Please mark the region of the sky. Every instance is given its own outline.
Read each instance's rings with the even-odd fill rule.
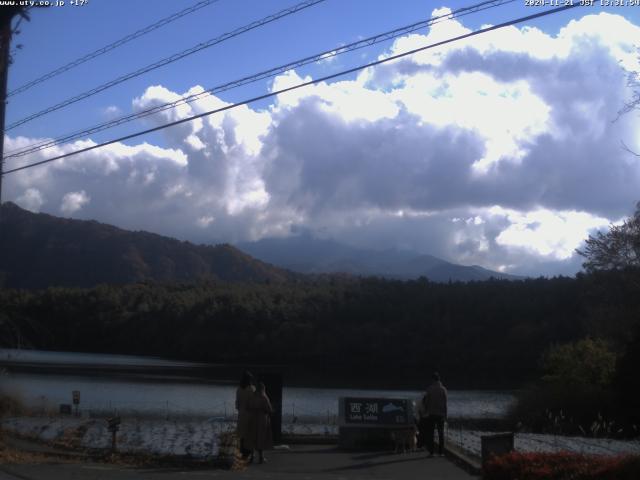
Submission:
[[[4,175],[3,198],[32,211],[81,219],[93,219],[131,230],[145,230],[199,243],[241,242],[308,232],[316,236],[372,249],[409,249],[459,263],[526,275],[570,275],[579,270],[583,259],[574,253],[589,235],[629,216],[640,199],[640,158],[628,150],[640,152],[640,117],[637,111],[618,115],[632,96],[627,71],[639,71],[640,6],[605,7],[583,6],[438,47],[327,81],[23,171]],[[158,105],[389,30],[448,13],[473,3],[414,0],[327,0],[6,131],[5,153]],[[220,0],[8,99],[7,126],[128,73],[297,4],[295,0]],[[13,40],[14,54],[9,76],[9,91],[193,4],[197,1],[90,0],[81,6],[69,4],[34,10]],[[7,170],[225,106],[483,28],[552,8],[519,1],[438,23],[399,38],[283,72],[277,76],[233,89],[50,149],[4,161]]]

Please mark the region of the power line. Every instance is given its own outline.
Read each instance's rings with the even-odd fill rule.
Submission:
[[[57,104],[15,122],[4,128],[5,132],[13,129],[19,126],[49,113],[53,112],[94,95],[114,86],[141,75],[164,66],[242,34],[315,5],[327,1],[325,0],[308,0],[268,16],[232,31],[198,44],[188,49],[172,55],[154,63],[119,77],[85,92],[77,95]]]
[[[235,108],[305,87],[329,80],[392,61],[433,48],[520,23],[553,14],[580,6],[580,4],[576,3],[537,13],[485,28],[398,54],[316,79],[255,97],[220,108],[199,114],[121,137],[89,147],[84,148],[37,162],[5,171],[3,175],[16,172],[48,163],[82,153],[158,131],[164,129]]]
[[[329,50],[233,81],[163,104],[87,128],[80,131],[11,151],[6,155],[4,159],[15,158],[39,151],[98,132],[185,104],[191,103],[210,94],[218,93],[261,80],[272,77],[292,69],[386,41],[413,32],[442,21],[460,17],[477,12],[511,3],[517,0],[488,0],[471,6],[458,9],[452,12],[408,25]]]
[[[202,0],[196,4],[173,14],[160,20],[155,23],[134,32],[120,39],[94,51],[31,81],[9,92],[7,97],[19,94],[41,83],[97,57],[117,48],[129,42],[164,26],[187,15],[195,12],[202,8],[218,2],[220,0]]]
[[[402,27],[333,49],[329,50],[277,67],[205,90],[199,93],[183,97],[175,101],[155,106],[149,109],[122,117],[70,134],[10,152],[4,159],[19,157],[92,134],[138,119],[192,102],[213,93],[218,93],[261,80],[273,77],[288,70],[369,46],[407,34],[446,19],[451,19],[514,2],[516,0],[488,0],[472,6],[462,8],[450,13]]]

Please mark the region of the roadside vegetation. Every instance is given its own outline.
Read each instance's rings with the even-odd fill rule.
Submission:
[[[630,408],[631,403],[627,401],[626,383],[629,379],[624,377],[623,370],[628,359],[625,354],[618,357],[607,342],[599,339],[586,338],[574,342],[552,347],[542,357],[542,368],[544,373],[540,380],[529,385],[518,393],[518,400],[511,414],[512,422],[525,430],[542,433],[586,436],[595,437],[634,437],[638,435],[637,412]]]
[[[593,456],[565,453],[513,453],[491,458],[484,468],[483,480],[490,480],[635,480],[640,478],[640,456],[623,456],[615,457]]]
[[[541,357],[541,377],[519,393],[518,402],[512,413],[512,419],[523,427],[536,432],[609,437],[637,437],[640,433],[640,387],[637,381],[637,370],[640,365],[640,325],[629,309],[633,297],[637,298],[640,291],[640,202],[634,214],[620,225],[611,226],[607,232],[599,232],[587,239],[584,250],[577,252],[585,257],[584,267],[588,275],[601,278],[603,283],[588,294],[607,289],[612,293],[615,286],[628,285],[616,301],[608,304],[618,312],[610,312],[599,320],[590,319],[589,336],[563,344],[556,344],[547,349]],[[619,323],[616,319],[626,319]]]

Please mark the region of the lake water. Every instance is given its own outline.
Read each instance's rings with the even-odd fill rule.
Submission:
[[[201,364],[190,362],[175,361],[154,357],[146,357],[125,355],[67,352],[10,349],[4,349],[0,348],[0,362],[23,363],[40,363],[92,365],[115,365],[120,366],[124,365],[147,366],[197,366]]]
[[[29,407],[45,411],[57,409],[58,404],[72,404],[72,391],[77,390],[81,392],[81,408],[84,412],[107,413],[116,410],[121,414],[178,415],[205,417],[231,417],[234,413],[235,386],[187,383],[168,378],[161,378],[144,381],[124,378],[94,377],[83,375],[63,375],[47,373],[11,373],[0,376],[0,392],[17,396]],[[338,398],[343,397],[378,397],[419,399],[422,392],[410,390],[375,390],[285,387],[283,391],[283,421],[291,421],[295,416],[299,422],[313,422],[334,423],[338,412]],[[53,363],[111,365],[190,366],[188,362],[174,362],[161,359],[128,356],[67,353],[63,352],[32,352],[0,349],[0,361],[16,363]],[[449,410],[451,418],[490,419],[503,417],[514,400],[510,392],[484,391],[454,391],[449,391]]]

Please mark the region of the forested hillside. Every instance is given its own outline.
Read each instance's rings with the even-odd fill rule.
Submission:
[[[295,284],[240,284],[204,283],[193,286],[144,284],[76,289],[55,288],[36,292],[0,290],[0,324],[3,346],[13,346],[16,330],[33,348],[154,355],[211,362],[250,363],[277,363],[297,366],[329,377],[372,378],[413,381],[425,377],[432,369],[439,369],[449,381],[462,386],[517,386],[536,376],[540,357],[549,346],[591,336],[606,339],[620,353],[637,330],[640,317],[640,299],[635,293],[639,273],[635,271],[603,272],[567,278],[439,284],[423,280],[405,282],[375,279],[331,279]]]
[[[279,282],[295,278],[294,274],[257,260],[229,245],[206,246],[193,244],[146,232],[131,232],[93,221],[65,219],[44,214],[35,214],[20,208],[13,203],[7,202],[0,207],[0,251],[5,252],[0,257],[0,286],[19,288],[45,288],[51,286],[91,287],[102,283],[123,284],[147,281],[179,282],[205,280]]]

